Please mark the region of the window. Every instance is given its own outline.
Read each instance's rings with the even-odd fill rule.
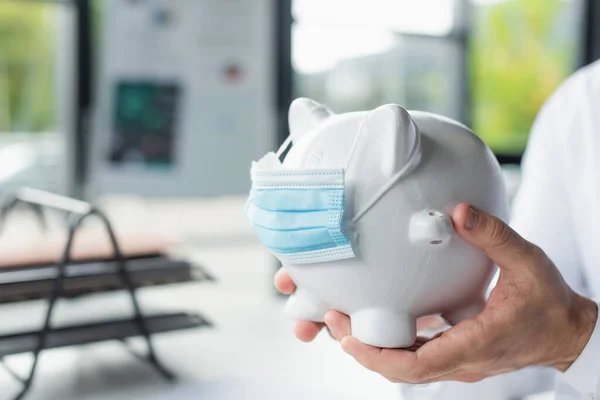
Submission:
[[[505,1],[479,0],[473,2],[473,27],[470,43],[470,61],[472,96],[472,123],[474,130],[499,154],[521,154],[525,147],[530,129],[541,106],[562,81],[578,67],[579,45],[582,38],[582,0],[517,0]]]
[[[56,129],[56,120],[54,86],[55,48],[53,18],[56,5],[46,3],[0,0],[0,132],[46,132]]]
[[[72,60],[65,51],[63,32],[66,28],[67,16],[64,12],[68,7],[60,2],[0,0],[0,192],[5,193],[15,186],[26,185],[59,192],[65,189],[66,172],[65,151],[65,131],[61,125],[61,110],[70,106],[69,97],[63,95],[65,74],[63,66]],[[59,97],[65,104],[58,103]]]
[[[498,155],[522,155],[532,123],[543,102],[578,65],[582,0],[371,0],[343,1],[293,0],[292,53],[292,66],[294,70],[294,97],[305,96],[327,104],[336,112],[373,108],[386,103],[397,103],[409,109],[435,112],[458,120],[472,127]]]
[[[412,109],[423,109],[457,118],[461,115],[461,105],[455,101],[460,96],[461,68],[461,44],[451,36],[457,28],[453,2],[445,0],[425,0],[417,2],[409,0],[364,0],[352,2],[341,0],[324,1],[312,0],[295,0],[293,4],[292,51],[292,63],[295,73],[296,96],[305,96],[327,104],[336,112],[352,111],[373,108],[386,103],[397,103]]]

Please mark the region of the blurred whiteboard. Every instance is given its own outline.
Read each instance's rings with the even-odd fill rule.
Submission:
[[[249,185],[249,170],[251,162],[276,146],[274,86],[274,29],[273,0],[107,0],[102,35],[101,61],[98,76],[98,106],[95,113],[89,193],[93,196],[99,194],[129,193],[150,196],[210,196],[248,193]]]

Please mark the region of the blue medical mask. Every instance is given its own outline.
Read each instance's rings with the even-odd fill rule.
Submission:
[[[252,174],[253,185],[246,207],[245,212],[260,240],[277,257],[284,263],[299,264],[330,261],[355,257],[349,238],[343,229],[344,197],[344,170],[331,170],[292,171],[288,170],[274,171],[254,170]]]
[[[258,161],[253,163],[251,171],[252,188],[245,206],[245,212],[260,240],[283,264],[303,264],[341,260],[355,257],[350,226],[359,220],[400,178],[408,173],[418,162],[419,142],[415,143],[414,155],[403,169],[396,174],[378,193],[357,212],[351,220],[345,217],[345,169],[287,169],[283,167],[279,157],[290,144],[289,137],[276,153],[270,152]]]

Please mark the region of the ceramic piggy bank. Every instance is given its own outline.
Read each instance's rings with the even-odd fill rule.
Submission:
[[[335,115],[326,107],[312,100],[301,98],[292,103],[289,113],[290,136],[278,153],[269,153],[251,166],[252,187],[245,211],[261,241],[281,262],[298,287],[286,306],[286,314],[292,319],[322,321],[326,311],[337,310],[350,316],[352,335],[366,344],[386,348],[407,347],[415,342],[417,317],[439,313],[452,324],[476,315],[483,309],[486,289],[494,274],[495,267],[482,251],[466,243],[454,231],[450,215],[459,202],[468,202],[506,221],[507,198],[500,168],[493,154],[477,136],[461,124],[435,114],[408,111],[392,103],[373,110]]]

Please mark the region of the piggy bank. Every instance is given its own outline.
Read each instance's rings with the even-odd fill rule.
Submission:
[[[489,148],[468,128],[448,118],[424,112],[408,111],[398,105],[388,104],[370,111],[335,114],[325,106],[302,97],[291,104],[289,112],[290,135],[286,155],[283,146],[277,154],[270,153],[252,165],[253,186],[245,210],[261,240],[281,261],[283,266],[297,286],[297,291],[288,300],[285,309],[286,316],[299,320],[322,321],[326,311],[337,310],[350,316],[352,334],[363,343],[384,348],[410,347],[416,339],[416,317],[440,314],[452,325],[478,314],[484,307],[486,290],[495,272],[495,265],[483,252],[462,240],[454,230],[450,215],[457,204],[467,202],[506,221],[508,211],[507,196],[499,165]]]

